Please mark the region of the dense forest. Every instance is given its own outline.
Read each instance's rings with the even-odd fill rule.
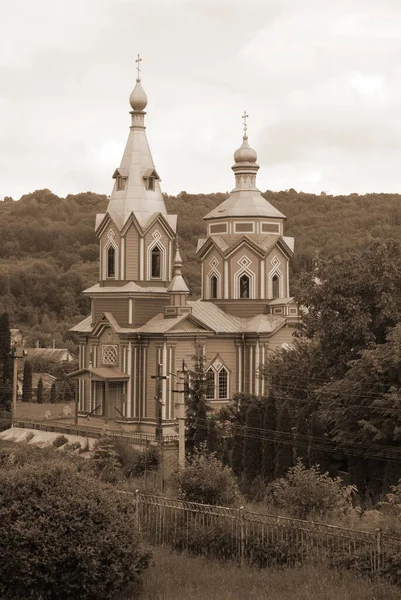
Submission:
[[[39,340],[42,345],[49,345],[54,338],[57,344],[74,348],[74,343],[68,333],[68,327],[87,314],[89,307],[88,299],[81,294],[82,290],[94,283],[98,275],[98,245],[94,232],[95,214],[106,210],[107,197],[89,192],[60,198],[45,188],[23,196],[17,202],[7,196],[0,204],[0,312],[8,311],[12,326],[21,328],[29,345]],[[330,258],[346,251],[359,249],[368,238],[399,238],[401,233],[401,194],[376,194],[339,196],[304,194],[291,189],[283,192],[266,191],[264,195],[271,203],[287,216],[286,235],[295,236],[296,252],[292,267],[292,283],[295,290],[299,276],[306,270],[311,270],[315,255],[321,258]],[[178,214],[178,228],[184,264],[184,273],[194,298],[200,294],[200,267],[195,254],[197,239],[205,233],[204,215],[226,198],[225,194],[194,195],[182,192],[176,196],[165,196],[168,212]]]

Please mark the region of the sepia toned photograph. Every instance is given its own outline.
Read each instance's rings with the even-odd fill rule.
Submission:
[[[400,600],[401,594],[401,2],[394,0],[247,0],[16,0],[0,5],[0,600]]]

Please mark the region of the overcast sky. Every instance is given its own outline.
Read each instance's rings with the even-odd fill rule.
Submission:
[[[249,142],[258,152],[258,186],[262,191],[294,188],[301,191],[338,193],[401,192],[401,0],[14,0],[0,4],[0,196],[15,197],[45,187],[60,195],[90,190],[110,194],[112,183],[111,175],[121,160],[130,120],[128,98],[136,80],[135,59],[138,52],[143,56],[141,79],[149,100],[146,120],[148,137],[164,192],[174,194],[182,190],[197,194],[233,189],[232,154],[241,143],[243,110],[249,113]]]

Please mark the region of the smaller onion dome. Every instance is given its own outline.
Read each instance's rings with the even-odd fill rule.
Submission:
[[[250,163],[256,163],[257,158],[257,154],[255,150],[250,147],[248,143],[248,137],[245,133],[243,137],[243,142],[240,148],[234,153],[234,157],[235,163],[241,163],[245,162]]]
[[[146,108],[148,100],[147,101],[147,96],[142,87],[139,77],[136,81],[136,84],[131,94],[129,100],[131,106],[134,111],[142,111]]]

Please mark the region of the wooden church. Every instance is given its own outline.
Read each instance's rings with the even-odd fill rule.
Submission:
[[[264,199],[256,186],[258,167],[256,152],[249,146],[245,124],[242,145],[234,154],[235,187],[224,202],[205,216],[205,237],[198,240],[197,254],[201,263],[201,299],[194,301],[188,300],[189,290],[182,276],[182,264],[177,241],[177,216],[167,213],[160,185],[160,178],[149,149],[145,124],[147,98],[139,77],[130,98],[131,122],[128,139],[120,165],[113,173],[114,185],[106,213],[97,215],[95,229],[99,242],[99,282],[84,292],[91,300],[91,315],[71,329],[79,338],[79,370],[73,374],[78,379],[79,410],[82,415],[90,413],[110,422],[121,422],[135,431],[153,433],[160,417],[157,393],[160,397],[162,428],[164,433],[172,433],[176,425],[177,385],[174,375],[179,371],[184,360],[189,366],[199,344],[204,349],[210,381],[215,381],[209,394],[210,404],[217,409],[227,403],[236,392],[265,393],[264,381],[258,376],[259,368],[274,350],[291,344],[293,331],[298,319],[298,307],[289,294],[289,262],[293,254],[295,240],[284,235],[285,216]],[[156,373],[164,378],[155,380]]]

